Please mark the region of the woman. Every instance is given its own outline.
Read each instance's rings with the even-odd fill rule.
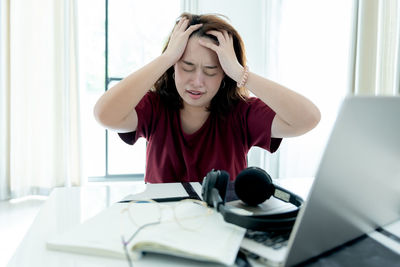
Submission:
[[[221,17],[214,15],[195,15],[184,13],[177,22],[161,55],[140,69],[128,76],[101,96],[95,106],[94,112],[96,120],[105,127],[117,131],[122,139],[129,144],[134,144],[138,138],[143,137],[148,141],[147,149],[145,181],[153,183],[199,181],[212,169],[220,169],[228,171],[232,180],[247,166],[247,153],[252,146],[258,146],[273,152],[277,150],[283,137],[291,137],[303,134],[315,127],[320,119],[320,112],[314,104],[304,97],[280,85],[249,71],[247,67],[243,42],[236,30]],[[248,89],[257,97],[249,97]]]

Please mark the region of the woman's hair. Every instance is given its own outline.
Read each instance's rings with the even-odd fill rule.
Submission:
[[[189,23],[188,27],[192,25],[202,23],[202,27],[191,34],[189,38],[193,36],[206,37],[211,39],[218,43],[217,37],[206,33],[211,30],[215,30],[219,31],[226,30],[233,38],[233,45],[238,61],[242,66],[246,65],[245,51],[243,42],[237,31],[225,20],[221,18],[221,15],[209,14],[201,15],[197,15],[186,13],[182,13],[176,23],[176,24],[184,17],[189,18]],[[223,117],[228,114],[232,107],[241,99],[247,99],[249,94],[247,88],[238,88],[236,82],[226,75],[221,82],[221,85],[217,93],[211,101],[208,111],[213,115],[220,115]],[[177,91],[173,76],[174,72],[174,67],[172,66],[158,79],[154,85],[154,90],[161,98],[161,99],[169,108],[177,110],[183,108],[183,101]],[[169,43],[171,35],[170,35],[163,49],[163,53],[165,51]]]

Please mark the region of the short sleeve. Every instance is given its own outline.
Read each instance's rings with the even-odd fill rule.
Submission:
[[[125,133],[118,133],[119,137],[127,144],[132,145],[141,137],[148,139],[151,135],[155,128],[157,123],[157,120],[155,114],[157,114],[159,106],[159,98],[155,93],[150,91],[144,96],[135,108],[137,115],[138,119],[138,123],[136,131],[129,132]]]
[[[245,105],[244,118],[243,118],[247,132],[247,143],[249,148],[253,146],[257,146],[265,149],[271,152],[275,152],[279,148],[282,138],[272,138],[271,135],[272,122],[276,114],[273,110],[258,98],[250,98]]]

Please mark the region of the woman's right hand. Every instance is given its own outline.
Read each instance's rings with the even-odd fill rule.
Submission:
[[[172,64],[175,64],[182,56],[184,52],[190,35],[195,31],[202,27],[202,24],[191,25],[188,29],[187,26],[189,22],[188,18],[183,17],[175,26],[171,35],[167,48],[163,54],[171,59]]]

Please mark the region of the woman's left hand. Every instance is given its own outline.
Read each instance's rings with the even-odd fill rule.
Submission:
[[[234,80],[238,82],[241,77],[243,70],[243,68],[238,61],[236,55],[233,44],[233,38],[227,31],[223,30],[222,32],[214,30],[211,30],[206,33],[215,36],[218,40],[219,44],[215,44],[211,39],[203,38],[199,38],[199,44],[214,51],[217,55],[221,66],[226,75],[227,75]]]

